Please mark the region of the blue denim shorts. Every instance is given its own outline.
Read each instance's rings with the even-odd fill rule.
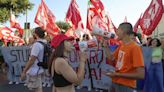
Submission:
[[[118,84],[114,83],[112,83],[112,86],[110,92],[134,92],[134,89],[129,87]]]

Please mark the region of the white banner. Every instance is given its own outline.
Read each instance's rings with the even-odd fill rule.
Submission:
[[[109,89],[111,85],[111,78],[110,78],[102,73],[103,72],[113,71],[114,69],[113,67],[107,64],[105,50],[101,49],[98,50],[93,48],[88,50],[88,58],[85,69],[86,70],[85,74],[85,78],[82,83],[82,86],[86,86],[86,87],[90,86],[91,88],[91,84],[94,88],[106,89]],[[8,76],[10,81],[17,81],[19,82],[20,73],[21,73],[23,68],[28,60],[29,54],[29,47],[25,46],[20,46],[22,47],[5,47],[1,48],[2,53],[6,63],[7,63],[9,67]],[[72,51],[69,56],[70,58],[69,63],[73,68],[76,71],[78,71],[79,61],[79,55],[78,51]],[[143,54],[145,63],[145,65],[148,69],[150,63],[148,63],[151,59],[151,48],[143,47],[142,50],[143,50]],[[91,77],[89,76],[90,74],[91,76]]]
[[[9,81],[20,82],[19,77],[20,77],[20,73],[21,73],[23,68],[24,68],[25,65],[28,60],[29,54],[29,47],[25,46],[21,46],[17,47],[2,47],[0,48],[5,61],[7,63],[9,71],[8,69],[8,77]]]

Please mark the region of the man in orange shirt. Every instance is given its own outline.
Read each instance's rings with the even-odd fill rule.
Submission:
[[[142,51],[139,45],[138,45],[130,38],[130,34],[133,33],[133,28],[131,24],[126,22],[127,23],[121,23],[119,26],[117,31],[118,39],[122,41],[122,44],[115,50],[113,54],[111,54],[111,52],[109,48],[107,47],[107,43],[104,43],[104,47],[106,47],[106,50],[107,58],[110,62],[110,64],[113,64],[115,68],[115,70],[114,72],[110,72],[106,73],[106,75],[112,78],[112,83],[113,81],[112,88],[111,92],[133,92],[136,87],[136,79],[144,79],[144,73],[145,75],[144,67],[144,63],[143,58]]]

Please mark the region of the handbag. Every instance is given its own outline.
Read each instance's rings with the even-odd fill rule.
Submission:
[[[40,87],[40,82],[38,81],[40,81],[38,77],[39,76],[30,76],[29,74],[29,80],[28,78],[27,87],[30,89],[28,90],[33,90]]]

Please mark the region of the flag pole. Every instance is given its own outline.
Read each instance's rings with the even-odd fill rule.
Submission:
[[[87,59],[88,71],[90,80],[89,91],[93,89],[93,80],[91,72],[91,67],[89,61]],[[87,17],[88,19],[89,7],[90,9],[89,4],[90,0],[88,1],[87,10]],[[87,22],[86,25],[87,26]],[[86,28],[87,31],[87,27]],[[91,88],[91,89],[90,90],[90,88]]]
[[[25,29],[27,29],[28,25],[27,25],[28,13],[27,11],[28,5],[27,3],[26,8],[26,22]]]

